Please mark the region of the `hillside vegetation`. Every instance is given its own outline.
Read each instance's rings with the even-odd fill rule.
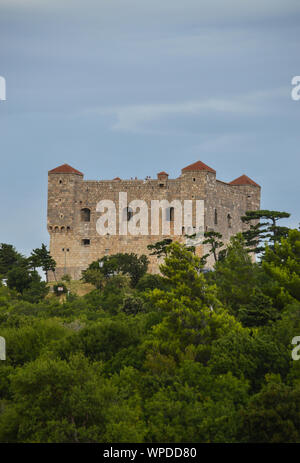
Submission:
[[[165,256],[160,275],[147,274],[147,257],[123,253],[96,261],[82,275],[88,292],[84,295],[66,278],[55,286],[52,294],[34,269],[55,267],[46,248],[34,262],[3,243],[0,249],[0,271],[3,283],[0,287],[0,336],[6,338],[7,361],[0,361],[0,442],[300,442],[300,362],[292,359],[292,350],[298,347],[292,344],[293,337],[300,336],[300,232],[296,229],[273,229],[268,237],[257,234],[257,227],[251,236],[234,236],[226,249],[217,234],[207,235],[212,253],[216,256],[214,271],[203,272],[204,259],[197,258],[192,249],[175,242],[161,242],[151,251],[158,256]],[[257,263],[253,263],[248,250],[260,249]],[[57,285],[66,285],[63,302],[55,289]]]

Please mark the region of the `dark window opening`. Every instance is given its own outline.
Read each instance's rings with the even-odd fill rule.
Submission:
[[[168,208],[166,212],[167,214],[166,213],[167,217],[167,221],[174,221],[174,207],[169,207],[171,208]]]
[[[230,214],[227,215],[228,228],[231,228],[232,226],[232,219]]]
[[[81,244],[84,246],[89,246],[90,244],[90,239],[82,239]]]
[[[214,224],[217,225],[218,224],[218,220],[217,209],[215,209],[214,218]]]
[[[133,210],[129,207],[128,207],[124,209],[123,214],[124,214],[123,216],[126,221],[129,222],[133,216]]]
[[[90,222],[90,209],[86,208],[82,208],[84,209],[81,209],[81,221],[84,222]]]
[[[197,181],[196,180],[196,178],[193,178],[193,182]]]

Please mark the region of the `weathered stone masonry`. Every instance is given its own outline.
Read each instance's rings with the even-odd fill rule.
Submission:
[[[150,207],[152,199],[161,200],[204,200],[204,229],[221,232],[225,244],[235,234],[246,229],[240,218],[246,211],[260,209],[260,187],[245,174],[229,183],[217,180],[215,170],[199,161],[182,169],[181,175],[175,179],[169,179],[166,172],[157,173],[157,179],[133,180],[122,180],[118,177],[113,180],[84,180],[82,173],[66,164],[49,171],[48,176],[48,229],[50,236],[50,251],[57,264],[56,274],[59,279],[65,273],[78,280],[82,271],[93,261],[104,256],[121,252],[148,254],[147,245],[166,238],[166,234],[151,236],[150,217]],[[127,192],[128,203],[135,199],[145,200],[149,208],[149,236],[114,235],[100,236],[96,230],[96,222],[100,214],[96,212],[96,205],[102,199],[114,201],[118,212],[119,192]],[[150,256],[150,272],[158,272],[157,258]],[[183,242],[184,236],[174,236],[174,230],[171,223],[170,237]],[[207,252],[203,245],[198,245],[196,252],[200,256]],[[55,278],[50,271],[49,280]],[[208,266],[214,264],[210,259]],[[193,211],[193,220],[195,220],[195,211]]]

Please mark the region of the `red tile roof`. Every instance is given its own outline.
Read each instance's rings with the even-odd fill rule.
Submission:
[[[198,161],[182,169],[182,172],[189,171],[206,171],[214,173],[216,173],[216,171],[202,162],[200,161]]]
[[[251,186],[261,187],[246,175],[243,175],[230,182],[230,185],[238,185],[236,186],[243,185],[253,185]]]
[[[116,177],[112,180],[119,180],[117,181],[122,180],[118,177]]]
[[[167,175],[167,176],[169,175],[165,172],[163,171],[161,173],[160,171],[157,175],[159,176],[160,175]]]
[[[49,174],[64,173],[75,174],[83,176],[83,174],[79,171],[67,164],[63,164],[63,165],[57,167],[53,169],[48,172]]]

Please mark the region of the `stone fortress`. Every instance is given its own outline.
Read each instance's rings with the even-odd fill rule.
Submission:
[[[95,209],[100,200],[113,200],[118,211],[119,192],[127,192],[128,204],[133,200],[144,200],[151,210],[151,200],[168,200],[171,204],[172,200],[204,200],[204,231],[213,230],[222,234],[225,245],[233,234],[247,230],[247,225],[243,224],[241,217],[248,210],[256,210],[260,208],[260,186],[244,174],[228,184],[216,179],[216,171],[199,161],[182,169],[180,177],[171,180],[166,172],[157,173],[157,180],[148,177],[144,180],[137,179],[123,180],[118,177],[112,180],[84,180],[82,173],[67,164],[62,165],[48,172],[48,229],[50,236],[50,253],[57,263],[56,276],[59,280],[66,273],[73,279],[80,279],[82,271],[92,262],[104,256],[119,253],[148,254],[150,262],[149,272],[159,272],[157,256],[149,256],[147,245],[168,238],[179,241],[185,241],[184,226],[180,236],[175,235],[172,223],[174,219],[174,208],[170,207],[168,219],[170,223],[170,235],[163,234],[160,222],[159,235],[151,235],[150,218],[149,219],[149,235],[130,235],[122,236],[109,234],[100,236],[95,226],[100,215]],[[197,255],[201,256],[207,252],[204,245],[199,244],[196,248]],[[132,217],[132,211],[127,207],[125,220],[130,221]],[[54,279],[53,273],[49,271],[49,281]],[[208,267],[213,265],[213,260],[208,260]],[[195,219],[195,211],[193,206],[193,227]],[[163,209],[159,215],[161,221]]]

